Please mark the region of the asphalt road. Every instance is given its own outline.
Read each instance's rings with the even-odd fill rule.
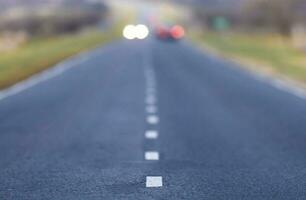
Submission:
[[[61,74],[45,80],[0,101],[0,200],[43,200],[126,199],[234,199],[306,199],[306,100],[258,79],[228,62],[203,53],[186,42],[175,43],[152,40],[150,41],[122,41],[108,45],[87,54],[85,59]]]

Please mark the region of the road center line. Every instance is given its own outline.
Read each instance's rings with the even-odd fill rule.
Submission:
[[[150,124],[158,124],[159,122],[159,117],[155,115],[149,115],[147,118],[147,122]]]
[[[145,102],[147,103],[145,104],[151,105],[156,103],[157,101],[156,97],[153,95],[148,95]]]
[[[146,179],[146,186],[147,188],[154,187],[162,187],[163,185],[163,180],[162,176],[147,176]]]
[[[149,130],[145,132],[145,135],[146,139],[157,139],[158,137],[158,131],[154,130]]]
[[[157,113],[157,109],[158,110],[156,106],[152,105],[148,105],[147,107],[146,105],[146,109],[147,113],[152,114]]]
[[[149,151],[145,152],[145,159],[148,160],[159,160],[159,156],[160,158],[159,153],[160,152],[154,151]]]
[[[147,95],[151,95],[156,93],[155,87],[147,87],[146,91]]]

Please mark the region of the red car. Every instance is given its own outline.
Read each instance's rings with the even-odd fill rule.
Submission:
[[[169,27],[164,26],[160,26],[156,28],[156,34],[157,38],[164,40],[179,40],[183,38],[185,34],[185,31],[183,27],[178,25],[173,26]]]

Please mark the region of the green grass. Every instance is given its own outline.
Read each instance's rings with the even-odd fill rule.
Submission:
[[[49,67],[57,63],[66,58],[83,51],[96,47],[117,37],[119,37],[119,31],[115,30],[102,32],[95,30],[88,31],[76,34],[66,35],[50,38],[32,40],[18,49],[5,53],[0,54],[0,88],[4,88],[24,79]]]
[[[249,35],[240,33],[233,33],[223,34],[208,32],[204,33],[195,35],[196,41],[204,42],[205,44],[226,55],[247,60],[251,62],[255,62],[262,68],[269,68],[269,70],[279,74],[284,75],[289,77],[306,83],[306,53],[293,48],[289,39],[283,38],[279,36],[275,35],[258,35],[253,34]]]

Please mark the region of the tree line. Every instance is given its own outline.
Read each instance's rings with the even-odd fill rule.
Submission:
[[[89,4],[69,5],[65,5],[47,10],[47,12],[43,12],[37,8],[33,9],[25,9],[23,14],[18,16],[4,16],[0,18],[0,31],[11,32],[9,31],[16,32],[21,31],[26,33],[31,36],[44,35],[54,35],[72,32],[75,32],[85,27],[97,24],[106,19],[108,11],[108,9],[106,5],[102,3],[87,3]]]
[[[197,20],[203,25],[209,28],[213,28],[211,23],[214,18],[218,16],[222,16],[227,19],[233,28],[237,28],[254,31],[274,31],[279,33],[285,36],[290,36],[294,27],[298,25],[302,26],[306,26],[306,0],[247,0],[244,4],[239,6],[239,8],[235,9],[216,8],[212,8],[200,7],[194,8],[194,13]]]

